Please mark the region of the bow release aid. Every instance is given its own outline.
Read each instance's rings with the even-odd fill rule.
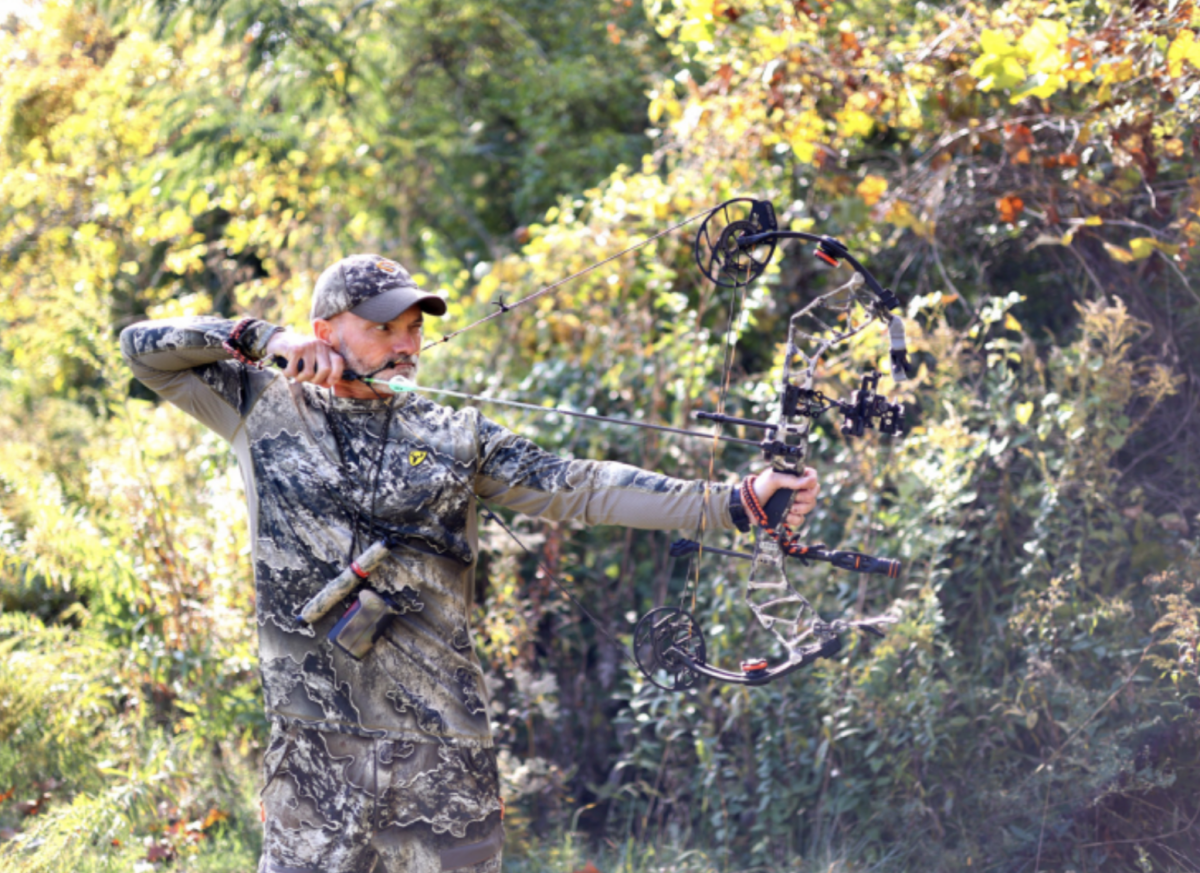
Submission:
[[[423,610],[424,604],[414,590],[406,586],[397,596],[382,595],[368,588],[360,590],[354,602],[328,634],[328,640],[356,660],[362,660],[386,631],[395,617],[410,612],[419,612]]]
[[[311,625],[319,620],[335,606],[352,593],[386,557],[390,556],[390,550],[385,540],[379,540],[373,544],[334,579],[305,604],[296,619],[298,623]]]

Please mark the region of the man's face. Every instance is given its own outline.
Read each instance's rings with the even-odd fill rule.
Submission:
[[[344,312],[328,320],[328,336],[322,338],[327,339],[345,360],[347,367],[362,375],[378,372],[375,377],[384,380],[396,375],[415,382],[418,366],[418,359],[422,344],[423,312],[414,305],[388,323],[377,323],[368,321],[350,312]],[[390,363],[384,370],[378,369]]]

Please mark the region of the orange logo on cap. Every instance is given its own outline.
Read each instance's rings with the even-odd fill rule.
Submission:
[[[388,274],[393,274],[399,271],[400,265],[393,261],[389,260],[380,260],[375,265],[378,269]]]

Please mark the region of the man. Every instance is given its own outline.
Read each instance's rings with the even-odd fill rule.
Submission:
[[[395,394],[342,376],[344,372],[415,379],[425,317],[445,314],[445,301],[418,288],[401,264],[373,255],[353,255],[321,274],[312,297],[312,336],[301,336],[255,319],[184,318],[135,324],[121,334],[122,351],[138,379],[230,441],[242,472],[249,507],[257,596],[260,666],[272,731],[264,761],[264,849],[259,873],[339,873],[458,870],[499,871],[503,834],[497,770],[487,716],[488,702],[468,623],[477,548],[476,496],[528,515],[652,529],[746,527],[736,488],[677,480],[618,463],[560,459],[489,421],[475,409],[452,410],[409,392]],[[366,653],[356,658],[328,639],[343,610],[333,610],[310,625],[295,618],[312,596],[379,540],[390,550],[364,584],[399,612]],[[797,526],[814,505],[818,487],[812,470],[800,478],[768,471],[753,482],[763,504],[781,486],[797,490],[789,522]],[[259,362],[276,355],[288,360],[283,373],[260,368]]]

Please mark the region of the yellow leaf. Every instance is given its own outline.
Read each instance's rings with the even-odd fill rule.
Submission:
[[[823,136],[824,128],[824,123],[819,114],[811,109],[800,115],[791,127],[786,135],[789,144],[800,161],[811,164],[815,156],[817,144]]]
[[[1068,37],[1068,28],[1064,22],[1039,18],[1021,38],[1018,44],[1019,48],[1029,56],[1032,68],[1036,70],[1045,70],[1044,64],[1050,60],[1057,60],[1057,56],[1061,54],[1061,47],[1065,45]]]
[[[981,47],[985,53],[995,55],[999,57],[1016,53],[1016,48],[1001,32],[992,30],[984,30],[980,37]]]
[[[869,136],[873,130],[875,125],[871,116],[859,109],[848,109],[838,113],[839,133],[845,137],[859,136],[864,137]]]
[[[1016,56],[985,53],[975,60],[969,70],[971,76],[977,80],[979,90],[986,92],[995,89],[1006,89],[1021,83],[1026,77],[1025,69]]]
[[[1140,237],[1130,240],[1130,249],[1134,259],[1140,260],[1150,257],[1156,249],[1166,254],[1171,255],[1178,254],[1180,247],[1163,243],[1151,237]]]
[[[1125,57],[1121,61],[1114,63],[1106,63],[1101,66],[1102,80],[1105,84],[1118,83],[1128,81],[1133,78],[1134,74],[1133,62],[1131,58]]]
[[[1167,53],[1167,61],[1168,73],[1171,78],[1179,78],[1183,73],[1183,66],[1185,59],[1190,61],[1196,42],[1196,35],[1192,30],[1183,29],[1169,47]]]
[[[198,216],[206,210],[209,204],[209,198],[207,192],[201,188],[190,198],[189,209],[190,214]]]
[[[679,101],[670,93],[664,93],[652,99],[649,108],[649,120],[656,125],[664,118],[669,122],[682,116],[682,107]]]
[[[1144,237],[1135,238],[1130,241],[1130,249],[1133,259],[1138,260],[1144,259],[1149,257],[1153,254],[1155,247],[1155,239]]]
[[[868,174],[856,187],[856,191],[869,208],[876,205],[882,198],[888,189],[888,183],[885,178]]]
[[[1023,426],[1027,424],[1031,417],[1034,409],[1034,404],[1031,402],[1025,402],[1017,405],[1015,409],[1016,418],[1018,423]]]
[[[1005,316],[1004,325],[1005,329],[1014,331],[1015,332],[1022,332],[1022,326],[1011,313],[1006,313]]]
[[[1118,246],[1105,242],[1103,244],[1105,249],[1113,259],[1121,263],[1129,263],[1135,260],[1135,256],[1128,250]]]
[[[1067,86],[1067,80],[1062,74],[1048,74],[1044,72],[1037,72],[1024,83],[1028,86],[1013,94],[1010,99],[1010,103],[1016,103],[1028,96],[1032,96],[1042,99],[1047,99]]]
[[[1092,215],[1094,216],[1088,216],[1084,221],[1084,225],[1089,226],[1099,226],[1103,224],[1103,219],[1099,216]]]

